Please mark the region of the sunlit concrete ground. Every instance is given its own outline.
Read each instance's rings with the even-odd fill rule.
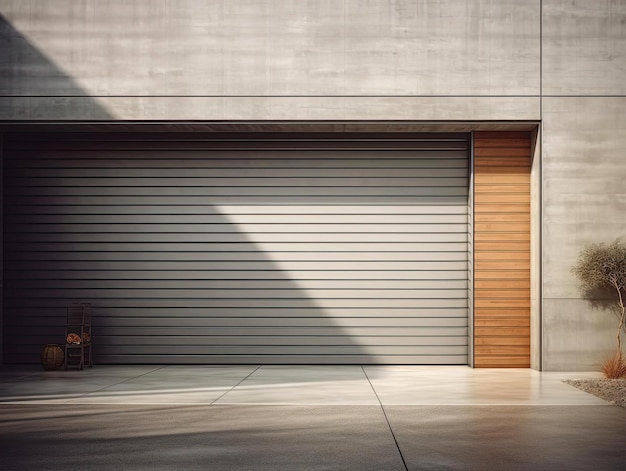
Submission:
[[[45,371],[35,366],[0,370],[0,403],[176,404],[375,405],[606,405],[603,401],[561,382],[567,378],[599,377],[599,373],[542,373],[528,369],[473,369],[461,366],[434,367],[430,366],[266,366],[253,365],[249,366],[98,366],[80,371]]]
[[[594,469],[626,469],[626,411],[563,383],[563,379],[599,377],[598,373],[545,373],[524,369],[472,369],[465,367],[373,366],[99,366],[81,371],[44,371],[37,367],[0,369],[0,469],[272,469],[344,469],[349,470],[458,469]]]

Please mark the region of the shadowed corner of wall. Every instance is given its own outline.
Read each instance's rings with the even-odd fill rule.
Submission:
[[[118,350],[120,338],[124,336],[124,326],[115,325],[114,316],[124,316],[123,306],[130,303],[128,298],[114,296],[112,292],[133,294],[124,284],[140,287],[136,292],[162,293],[164,297],[185,288],[179,281],[168,289],[166,280],[171,279],[171,272],[159,267],[159,263],[145,263],[147,280],[118,279],[114,290],[109,289],[117,273],[105,267],[115,263],[109,259],[126,255],[109,247],[129,245],[131,241],[123,239],[123,227],[113,223],[100,235],[84,224],[83,240],[72,239],[63,224],[80,222],[80,214],[69,214],[61,200],[81,193],[70,187],[56,188],[48,195],[43,184],[24,173],[27,169],[5,152],[7,171],[3,177],[5,182],[18,175],[36,196],[29,196],[29,205],[20,207],[20,196],[9,188],[3,205],[4,223],[6,234],[4,252],[6,277],[4,291],[4,360],[8,363],[36,363],[43,344],[63,342],[66,305],[77,300],[94,304],[94,335],[98,338],[95,359],[107,362],[103,352]],[[109,121],[115,118],[57,64],[0,14],[0,120],[7,124],[38,121]],[[260,246],[253,250],[260,273],[273,273],[273,283],[289,291],[292,300],[277,300],[283,315],[292,304],[294,312],[307,312],[307,318],[284,318],[301,336],[312,330],[334,329],[351,356],[364,358],[362,363],[375,364],[375,358],[368,354],[367,349],[335,323],[324,309],[264,252]],[[202,325],[208,343],[216,333],[211,331],[211,322],[202,320],[215,315],[215,308],[207,309],[201,315],[202,306],[212,306],[215,300],[193,299],[196,307],[185,306],[184,299],[177,300],[171,314],[189,332]],[[64,278],[86,263],[77,262],[76,250],[96,251],[98,247],[108,247],[100,254],[101,260],[90,260],[90,273],[99,273],[91,283],[80,276]],[[256,302],[251,297],[256,289],[246,288],[243,282],[237,291],[244,301],[223,300],[234,305],[227,312],[234,312],[238,304],[254,306]],[[145,306],[135,305],[144,314],[154,310],[165,316],[158,299],[146,299]],[[138,338],[151,336],[144,320],[128,325]],[[204,280],[205,292],[218,293],[212,285],[220,285],[219,280]],[[37,150],[25,152],[21,149],[20,160],[37,159]],[[233,239],[254,246],[245,233],[233,234]],[[97,278],[110,277],[108,286],[98,285]],[[27,241],[35,241],[38,253],[34,254]],[[220,270],[228,271],[230,261],[220,263]],[[229,291],[213,295],[219,299],[227,298]],[[188,278],[195,288],[203,282]],[[94,211],[83,205],[78,213]],[[219,224],[235,225],[225,217]],[[271,322],[261,330],[266,332],[274,326]],[[118,236],[115,242],[108,240],[116,231]],[[198,318],[183,317],[193,311]],[[223,217],[216,211],[208,210],[215,217]],[[263,363],[263,355],[258,355],[257,362]],[[246,310],[242,309],[235,317],[241,317]],[[87,299],[100,293],[100,299]],[[325,347],[320,347],[318,353],[323,355]],[[65,245],[64,251],[59,251],[59,244]],[[5,141],[9,144],[10,136],[7,132]],[[191,252],[191,245],[182,251]],[[151,282],[160,288],[151,289]],[[205,363],[212,363],[208,354]],[[269,301],[260,299],[258,305]]]
[[[114,117],[88,93],[57,64],[21,32],[15,28],[5,16],[0,13],[0,121],[10,122],[32,120],[110,120]]]

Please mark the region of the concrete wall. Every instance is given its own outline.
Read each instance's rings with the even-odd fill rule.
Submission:
[[[626,170],[626,2],[615,0],[582,1],[543,0],[543,48],[542,100],[543,142],[542,148],[543,176],[543,367],[548,370],[594,369],[605,351],[614,348],[617,320],[609,313],[592,309],[588,302],[580,299],[576,281],[570,271],[580,249],[589,242],[612,241],[615,237],[626,236],[626,187],[624,183]]]
[[[541,343],[544,369],[592,369],[604,349],[612,347],[614,318],[594,311],[580,297],[569,270],[579,249],[587,242],[609,240],[626,232],[622,218],[626,209],[624,148],[626,143],[626,2],[619,0],[386,0],[231,0],[227,1],[111,0],[0,0],[0,120],[344,120],[479,121],[542,120],[541,151],[533,169],[543,183],[534,193],[542,199],[541,247],[543,259],[540,269],[542,298],[536,301],[534,319],[542,319]]]
[[[414,0],[276,0],[112,0],[105,2],[93,0],[0,0],[0,12],[14,31],[0,46],[0,118],[22,119],[235,120],[383,119],[424,120],[527,120],[539,118],[540,13],[538,0],[478,2],[471,0],[418,1]]]

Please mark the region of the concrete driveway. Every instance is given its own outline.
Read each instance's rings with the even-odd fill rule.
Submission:
[[[38,367],[0,370],[0,470],[88,469],[335,470],[475,469],[480,470],[622,470],[626,468],[626,411],[562,383],[562,379],[594,377],[598,374],[544,373],[523,369],[472,369],[463,367],[373,366],[99,366],[81,371],[41,371]]]

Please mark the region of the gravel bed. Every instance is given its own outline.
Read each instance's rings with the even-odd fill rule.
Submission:
[[[564,380],[563,382],[611,403],[621,407],[626,408],[626,379],[585,379],[583,380]]]

